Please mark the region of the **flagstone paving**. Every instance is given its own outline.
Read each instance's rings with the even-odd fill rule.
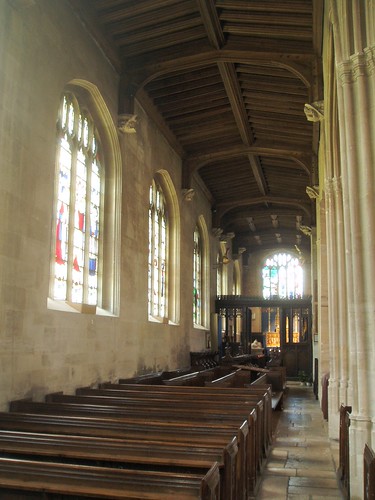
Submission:
[[[256,500],[279,500],[284,499],[307,500],[326,499],[324,500],[343,499],[336,477],[336,472],[338,465],[338,441],[328,439],[328,426],[323,417],[319,402],[315,397],[311,387],[302,386],[296,382],[288,382],[283,411],[273,413],[274,421],[274,440],[262,475],[262,479],[256,495]]]

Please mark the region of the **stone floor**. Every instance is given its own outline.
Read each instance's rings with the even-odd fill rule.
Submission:
[[[327,422],[323,419],[319,401],[316,400],[311,387],[302,386],[298,383],[289,382],[284,399],[284,411],[273,413],[275,430],[273,444],[264,469],[261,482],[255,500],[274,500],[289,499],[308,500],[323,499],[327,500],[344,498],[341,493],[336,478],[336,470],[338,466],[338,442],[328,439]]]

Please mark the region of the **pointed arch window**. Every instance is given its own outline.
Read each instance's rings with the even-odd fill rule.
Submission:
[[[149,240],[148,263],[148,315],[154,317],[163,319],[168,317],[168,310],[167,306],[168,302],[167,271],[168,269],[167,260],[168,238],[168,217],[165,198],[161,186],[153,179],[149,192]]]
[[[101,270],[101,254],[104,172],[99,135],[91,116],[73,93],[68,92],[63,95],[58,115],[57,170],[55,205],[55,236],[53,244],[54,252],[53,270],[51,282],[51,296],[54,300],[67,302],[73,304],[85,304],[95,309],[98,304]]]
[[[290,254],[284,253],[278,253],[268,258],[267,258],[262,270],[263,286],[263,296],[265,299],[276,298],[287,298],[294,299],[303,297],[303,269],[298,258]]]
[[[198,226],[196,226],[194,233],[193,263],[193,320],[195,325],[201,325],[202,323],[202,257],[202,240]]]

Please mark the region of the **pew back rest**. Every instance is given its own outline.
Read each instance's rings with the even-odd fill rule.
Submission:
[[[364,473],[363,482],[364,486],[363,495],[364,500],[375,500],[375,454],[373,450],[365,443],[364,454],[364,468],[363,475]]]
[[[20,496],[10,496],[10,498],[27,498],[26,492],[40,492],[40,498],[44,498],[50,493],[56,493],[64,495],[72,495],[72,498],[94,498],[98,497],[112,500],[127,498],[149,499],[151,489],[155,500],[174,500],[178,498],[210,500],[220,500],[220,476],[217,462],[204,474],[168,473],[140,470],[113,469],[105,467],[85,466],[28,460],[0,458],[0,497],[5,489],[20,491]]]
[[[267,380],[267,374],[263,374],[251,382],[251,386],[258,385],[269,385],[268,381]]]

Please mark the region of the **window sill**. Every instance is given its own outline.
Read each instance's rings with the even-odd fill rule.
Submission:
[[[102,316],[115,317],[115,315],[108,311],[96,306],[85,304],[72,303],[67,301],[60,301],[49,298],[47,300],[47,309],[52,310],[71,313],[80,314],[85,314],[89,315]]]
[[[155,323],[164,324],[172,326],[179,326],[179,323],[177,323],[167,318],[158,317],[154,316],[148,316],[148,321],[151,322]]]
[[[198,330],[201,330],[207,332],[209,331],[209,329],[201,325],[194,324],[193,327],[194,328]]]

